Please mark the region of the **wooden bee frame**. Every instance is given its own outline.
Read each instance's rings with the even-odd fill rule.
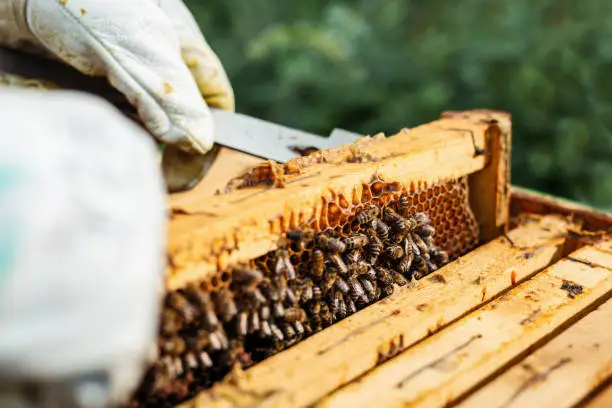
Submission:
[[[325,162],[303,166],[304,160],[298,159],[293,162],[299,173],[288,177],[283,188],[265,186],[253,187],[203,199],[197,194],[199,190],[182,195],[172,203],[174,214],[170,224],[168,252],[170,261],[166,276],[166,287],[171,290],[180,288],[193,281],[209,279],[229,265],[249,260],[272,250],[282,234],[305,223],[320,219],[324,208],[321,201],[334,196],[356,202],[361,199],[361,186],[376,178],[415,187],[431,185],[441,181],[468,177],[470,195],[469,202],[480,228],[482,241],[487,241],[504,232],[507,226],[509,202],[509,169],[511,134],[510,116],[504,113],[488,111],[446,112],[441,119],[397,134],[383,140],[364,138],[353,146],[346,146],[331,152]],[[368,160],[359,164],[346,162],[356,150]]]

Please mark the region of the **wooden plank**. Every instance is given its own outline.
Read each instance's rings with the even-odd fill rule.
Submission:
[[[462,319],[440,333],[430,338],[377,368],[362,378],[322,401],[319,407],[370,406],[376,405],[388,407],[401,406],[440,407],[450,403],[513,361],[526,353],[550,336],[612,296],[612,269],[594,266],[565,258],[481,309]],[[506,397],[511,391],[502,396],[490,392],[469,407],[490,406],[492,400],[498,401],[497,407],[506,407]],[[566,281],[580,288],[569,296],[564,286]],[[527,400],[531,406],[545,406],[522,398],[515,406],[525,406]],[[612,338],[612,331],[598,337],[602,342]],[[574,259],[582,258],[584,250],[579,250]]]
[[[188,208],[213,196],[217,190],[222,190],[232,178],[263,162],[263,160],[254,156],[228,148],[221,148],[215,161],[200,183],[194,189],[184,192],[169,195],[169,205],[171,209],[182,208]]]
[[[497,237],[502,233],[507,232],[508,226],[510,199],[510,163],[511,129],[510,115],[503,112],[484,111],[471,111],[470,115],[465,117],[471,120],[492,124],[487,133],[486,145],[476,147],[476,154],[485,154],[490,156],[490,162],[484,169],[469,176],[470,194],[470,204],[476,216],[480,229],[482,242],[486,242]],[[465,112],[444,112],[441,118],[456,118],[465,116]]]
[[[443,268],[437,273],[420,281],[414,287],[397,289],[395,294],[373,305],[305,340],[290,349],[268,359],[246,371],[241,380],[230,379],[199,395],[182,407],[222,407],[231,404],[236,407],[258,406],[293,407],[308,405],[373,368],[386,358],[419,341],[521,281],[547,266],[559,257],[570,224],[564,218],[546,217],[539,223],[534,222],[509,232],[508,238],[501,237],[475,250]]]
[[[325,215],[329,209],[328,203],[345,203],[348,208],[361,202],[365,188],[377,180],[394,183],[393,189],[416,189],[439,181],[461,177],[483,169],[489,160],[486,155],[474,156],[474,145],[484,145],[487,131],[493,125],[464,119],[442,119],[379,141],[366,143],[370,139],[362,139],[360,143],[345,147],[345,152],[352,152],[359,146],[359,156],[369,158],[365,163],[354,163],[345,161],[316,163],[301,169],[301,174],[288,178],[283,188],[260,187],[245,189],[195,202],[181,210],[187,214],[174,216],[169,225],[168,251],[170,260],[166,276],[166,285],[169,290],[183,287],[191,281],[208,279],[230,264],[252,259],[273,249],[282,233],[303,223],[324,223]],[[453,129],[466,129],[470,132],[458,132]]]
[[[612,407],[612,382],[610,382],[606,388],[605,388],[591,399],[590,399],[584,403],[579,405],[580,407],[585,408],[608,408]]]
[[[462,408],[479,407],[486,406],[490,408],[514,408],[528,406],[558,408],[571,407],[581,401],[605,381],[612,376],[612,330],[610,326],[612,319],[612,300],[604,304],[581,320],[540,349],[507,371],[459,405]]]
[[[612,213],[608,212],[599,211],[587,206],[576,203],[556,197],[549,196],[542,193],[515,186],[511,186],[511,200],[510,211],[512,215],[518,215],[523,213],[544,214],[556,213],[575,217],[583,221],[585,229],[596,231],[601,230],[612,231]]]

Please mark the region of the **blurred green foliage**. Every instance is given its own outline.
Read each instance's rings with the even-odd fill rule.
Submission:
[[[238,111],[299,128],[325,134],[338,127],[370,134],[382,131],[389,133],[436,119],[442,111],[487,108],[508,111],[513,115],[513,183],[612,210],[612,0],[509,0],[501,2],[428,0],[334,0],[289,1],[285,0],[193,0],[187,1],[210,43],[224,63],[235,88]]]

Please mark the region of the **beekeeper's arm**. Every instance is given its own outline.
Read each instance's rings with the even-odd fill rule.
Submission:
[[[61,60],[87,75],[104,76],[137,108],[140,117],[150,132],[160,140],[202,153],[211,149],[213,142],[213,124],[207,104],[224,109],[234,109],[233,92],[221,63],[206,42],[192,16],[181,0],[2,0],[0,4],[0,44],[21,50],[28,50]]]

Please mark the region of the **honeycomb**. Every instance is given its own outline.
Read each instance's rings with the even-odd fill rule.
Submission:
[[[360,202],[350,202],[341,196],[329,200],[323,208],[320,218],[306,222],[298,229],[289,231],[281,237],[273,251],[242,264],[233,265],[209,279],[167,293],[160,324],[158,344],[159,357],[149,370],[131,405],[137,407],[159,407],[172,406],[191,397],[220,380],[237,364],[245,368],[295,344],[303,339],[393,293],[395,287],[423,278],[451,260],[471,250],[477,245],[479,234],[477,223],[468,202],[468,181],[465,177],[428,186],[414,184],[408,187],[396,182],[386,182],[375,178],[364,186]]]

